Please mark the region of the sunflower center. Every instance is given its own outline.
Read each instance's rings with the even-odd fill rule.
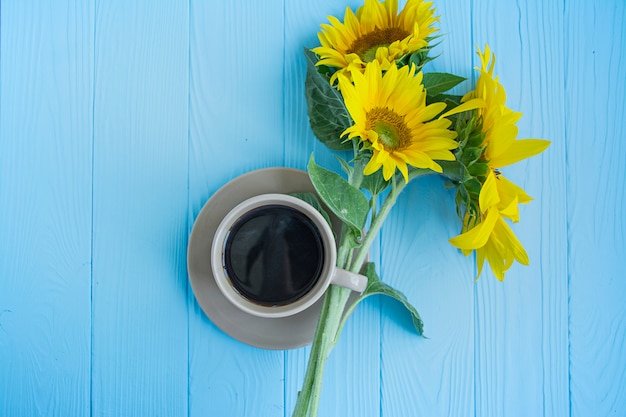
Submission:
[[[380,47],[387,47],[394,42],[405,38],[410,35],[410,33],[400,28],[391,27],[391,28],[376,29],[356,39],[347,51],[349,53],[355,53],[365,62],[370,62],[374,60],[376,55],[376,50]]]
[[[410,130],[405,123],[404,118],[393,111],[386,108],[375,107],[367,112],[366,117],[366,129],[375,131],[378,135],[380,141],[387,151],[391,152],[404,149],[411,143],[411,137]]]

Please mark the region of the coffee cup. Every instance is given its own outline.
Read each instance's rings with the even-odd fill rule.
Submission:
[[[367,277],[336,267],[337,255],[336,246],[332,229],[317,209],[300,199],[285,194],[263,194],[245,200],[228,212],[217,228],[211,247],[211,267],[217,286],[227,300],[243,311],[259,317],[286,317],[303,311],[318,301],[331,284],[342,286],[361,293],[367,285]]]

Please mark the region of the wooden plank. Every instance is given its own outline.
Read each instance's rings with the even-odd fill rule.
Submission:
[[[626,7],[622,1],[599,1],[565,3],[565,41],[566,49],[565,106],[567,141],[568,181],[567,185],[568,199],[570,306],[570,340],[571,416],[599,415],[626,415],[626,352],[624,347],[626,338],[626,281],[624,272],[626,265],[625,179],[626,173],[623,156],[626,152],[624,120],[626,113],[624,98],[626,94],[626,62],[623,52],[626,47]]]
[[[226,2],[191,1],[190,30],[190,132],[189,177],[189,230],[203,205],[211,195],[225,183],[241,174],[258,168],[283,165],[283,35],[283,2],[255,3],[238,0]],[[228,416],[269,416],[282,415],[284,407],[284,372],[282,351],[268,351],[251,347],[233,339],[214,326],[201,310],[189,289],[189,345],[189,391],[191,416],[219,415]]]
[[[90,354],[91,167],[93,27],[93,9],[91,3],[65,1],[45,4],[38,2],[2,2],[0,33],[0,202],[0,353],[0,414],[9,416],[34,415],[63,416],[89,414]]]
[[[463,256],[446,241],[459,233],[461,224],[455,212],[454,191],[446,189],[440,176],[417,179],[405,189],[383,230],[381,247],[382,253],[382,278],[403,292],[419,311],[425,323],[426,340],[416,335],[407,316],[399,305],[387,300],[383,301],[382,327],[382,415],[404,415],[421,416],[444,415],[470,415],[474,405],[473,374],[474,275],[473,260]],[[469,2],[464,1],[435,2],[440,21],[441,45],[435,48],[432,55],[442,55],[426,66],[425,71],[451,72],[469,78],[472,72],[471,65],[472,48],[470,42]],[[458,88],[465,91],[472,86],[467,84]]]
[[[419,311],[425,323],[426,340],[416,335],[406,314],[397,304],[387,301],[383,302],[382,333],[382,403],[383,415],[466,415],[467,410],[473,410],[474,399],[473,380],[473,261],[461,255],[447,242],[448,238],[458,234],[460,222],[456,216],[452,192],[444,189],[443,181],[437,177],[419,179],[405,190],[383,230],[382,245],[382,278],[402,291]]]
[[[530,267],[515,267],[519,275],[514,278],[525,298],[516,297],[514,322],[519,331],[517,343],[518,386],[510,388],[517,390],[517,399],[505,412],[541,413],[545,416],[569,415],[570,411],[568,398],[569,388],[567,257],[567,220],[563,215],[567,210],[566,184],[567,180],[565,114],[561,101],[564,96],[565,59],[562,51],[564,19],[562,5],[556,2],[531,1],[520,5],[520,24],[521,48],[524,52],[519,70],[520,82],[510,82],[511,103],[525,115],[518,124],[520,138],[535,137],[548,139],[553,143],[542,155],[511,167],[511,175],[519,179],[518,183],[536,199],[522,210],[520,223],[514,226],[516,233],[525,245],[530,258]],[[528,407],[529,398],[533,398],[535,410]],[[539,289],[533,288],[535,277],[539,278]],[[540,311],[528,311],[535,305],[541,305]]]
[[[504,283],[498,282],[489,271],[478,283],[476,297],[476,414],[481,415],[564,415],[569,413],[567,398],[568,383],[567,374],[567,269],[566,223],[562,216],[566,206],[565,179],[565,152],[562,103],[563,91],[563,28],[562,8],[558,4],[535,1],[527,2],[522,6],[509,3],[482,1],[474,3],[473,38],[482,49],[487,42],[497,56],[495,71],[506,90],[508,107],[525,114],[518,124],[520,138],[539,137],[552,140],[553,144],[545,154],[503,169],[503,173],[537,199],[527,206],[521,207],[521,222],[512,227],[529,254],[531,266],[514,265],[508,272]]]
[[[92,416],[149,415],[187,415],[188,341],[186,298],[187,286],[186,270],[188,125],[188,8],[186,3],[129,2],[97,2],[95,13],[95,58],[93,220],[93,387]]]

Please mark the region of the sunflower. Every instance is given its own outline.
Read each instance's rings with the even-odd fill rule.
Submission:
[[[469,229],[460,235],[450,239],[450,244],[462,250],[467,256],[472,250],[476,251],[478,268],[477,277],[481,274],[485,259],[488,261],[495,276],[500,280],[504,280],[504,273],[512,266],[514,259],[525,266],[529,264],[528,255],[520,242],[512,231],[505,218],[514,219],[519,219],[518,203],[530,201],[530,197],[512,182],[496,176],[495,172],[490,171],[480,193],[479,202],[481,217],[479,223],[472,225],[466,224],[464,229]]]
[[[416,73],[415,66],[398,68],[393,65],[384,73],[378,61],[373,61],[366,66],[364,74],[353,68],[352,73],[352,82],[344,75],[338,75],[339,88],[348,111],[355,123],[343,132],[342,136],[347,135],[349,139],[359,138],[366,148],[372,149],[373,155],[363,171],[366,176],[382,169],[384,179],[388,181],[398,168],[408,183],[408,166],[430,169],[437,172],[442,172],[442,167],[433,160],[455,160],[450,150],[457,148],[456,132],[449,130],[450,121],[442,117],[432,120],[445,109],[446,103],[434,103],[426,106],[426,92],[422,83],[422,72]]]
[[[377,61],[383,70],[389,69],[396,60],[409,53],[415,52],[428,46],[428,39],[437,29],[432,26],[438,20],[431,2],[420,0],[409,0],[398,15],[398,0],[365,0],[364,5],[357,9],[356,14],[347,6],[343,23],[333,16],[328,17],[330,24],[321,25],[322,30],[318,35],[321,46],[311,50],[322,58],[317,64],[339,68],[339,72],[349,76],[351,67],[363,70],[368,62]]]
[[[506,107],[506,92],[493,73],[495,58],[487,45],[484,53],[477,51],[481,61],[480,73],[475,89],[466,95],[462,101],[483,100],[484,106],[478,108],[477,115],[482,125],[483,140],[481,146],[483,152],[480,158],[489,168],[480,190],[478,201],[479,213],[465,216],[462,234],[449,240],[452,245],[459,248],[467,255],[476,250],[479,276],[482,271],[484,260],[488,261],[495,276],[500,280],[504,280],[504,274],[516,259],[520,264],[528,265],[529,261],[527,253],[504,219],[519,222],[519,212],[518,205],[530,202],[532,198],[522,189],[504,177],[500,172],[501,168],[540,153],[550,145],[549,141],[537,139],[517,140],[518,129],[515,125],[522,115]]]
[[[498,78],[493,76],[493,72],[495,64],[495,58],[487,44],[484,53],[477,51],[481,61],[480,73],[475,89],[464,96],[463,101],[474,99],[482,99],[486,105],[478,110],[478,114],[482,121],[484,135],[483,146],[485,147],[483,157],[492,169],[499,169],[540,153],[550,145],[549,141],[537,139],[529,139],[517,140],[518,129],[515,125],[522,115],[520,112],[515,112],[506,106],[506,93]]]

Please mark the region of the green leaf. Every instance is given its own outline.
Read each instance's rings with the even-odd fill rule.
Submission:
[[[351,150],[352,146],[351,141],[342,139],[342,134],[346,129],[352,125],[352,121],[346,108],[341,93],[330,85],[328,77],[320,73],[315,65],[318,60],[316,55],[305,48],[305,54],[307,61],[307,71],[305,83],[305,95],[308,107],[308,112],[311,128],[316,137],[329,148],[333,150]]]
[[[322,200],[335,215],[346,224],[351,227],[357,236],[361,236],[369,209],[368,201],[361,191],[351,185],[339,175],[320,166],[315,163],[312,155],[307,168],[311,180],[315,189]]]
[[[328,224],[332,229],[332,224],[330,218],[328,214],[317,197],[314,193],[290,193],[289,195],[297,198],[307,203],[316,209],[324,218]]]
[[[472,132],[468,137],[467,142],[467,146],[477,147],[481,147],[483,144],[485,134],[480,132]]]
[[[487,176],[489,172],[490,168],[489,167],[486,163],[473,163],[468,166],[468,171],[470,175],[477,177]]]
[[[479,195],[482,188],[482,185],[479,180],[475,178],[471,178],[463,183],[464,186],[470,195],[476,197],[477,199]]]
[[[423,336],[423,322],[416,308],[412,305],[410,303],[404,294],[380,280],[376,272],[374,263],[370,262],[366,264],[365,274],[368,279],[368,284],[365,291],[363,293],[355,302],[355,304],[372,295],[384,295],[392,298],[401,303],[406,309],[410,313],[413,324],[418,333]]]
[[[428,56],[426,52],[416,52],[409,57],[408,64],[414,65],[418,71],[422,69],[427,63],[435,59]]]
[[[337,156],[337,159],[341,165],[343,170],[348,176],[350,178],[353,174],[354,170],[347,161],[339,156]]]
[[[357,182],[350,181],[354,186],[367,191],[374,197],[378,195],[388,187],[391,183],[391,181],[385,181],[381,169],[369,175],[364,175],[365,168],[369,162],[372,156],[372,153],[370,149],[364,148],[359,151],[354,161],[354,171],[361,174],[361,180]]]
[[[466,169],[464,165],[458,161],[436,161],[442,167],[443,171],[442,175],[453,181],[457,182],[461,181],[467,177]]]
[[[390,185],[390,181],[386,181],[383,176],[382,170],[379,170],[369,175],[365,175],[361,187],[369,191],[373,196],[377,196],[383,191]]]
[[[446,73],[433,72],[429,73],[424,73],[423,78],[423,84],[427,91],[427,96],[436,96],[449,90],[464,81],[465,78],[452,74]]]
[[[461,156],[461,162],[465,164],[466,166],[478,160],[481,156],[483,152],[483,148],[474,147],[470,147],[468,146],[463,149],[463,152]]]
[[[438,94],[433,96],[427,94],[427,104],[438,102],[442,102],[446,103],[447,107],[446,111],[450,110],[460,105],[463,96],[458,95],[446,94]]]

